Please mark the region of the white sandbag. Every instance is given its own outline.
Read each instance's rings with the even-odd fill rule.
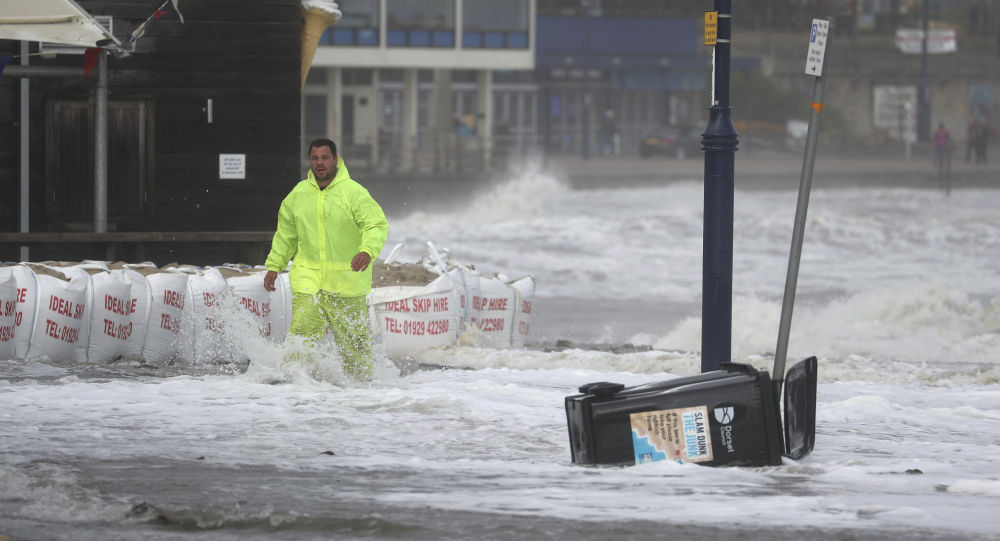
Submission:
[[[283,299],[284,289],[278,286],[274,292],[267,291],[264,286],[264,279],[266,271],[249,272],[220,268],[221,272],[225,278],[228,285],[228,294],[232,296],[237,306],[248,313],[253,319],[257,325],[259,334],[272,342],[281,343],[288,331],[284,323]]]
[[[533,276],[526,276],[512,281],[508,284],[517,292],[518,297],[514,316],[512,338],[512,347],[519,349],[524,347],[530,330],[532,307],[535,288],[535,280]]]
[[[29,268],[18,265],[8,267],[15,282],[16,291],[14,353],[14,358],[23,358],[22,354],[26,351],[30,342],[31,334],[34,327],[34,319],[36,311],[37,281],[34,274]]]
[[[457,263],[452,259],[452,255],[448,249],[437,250],[433,242],[427,241],[426,250],[421,262],[426,269],[440,274],[446,274],[454,284],[458,301],[458,310],[460,326],[459,333],[464,333],[469,329],[475,327],[479,314],[479,310],[477,300],[480,296],[479,274],[472,268]]]
[[[420,350],[453,344],[457,339],[460,323],[457,305],[456,287],[448,276],[441,276],[425,286],[394,286],[374,288],[368,298],[373,323],[375,338],[391,359],[407,359]]]
[[[154,363],[165,362],[178,356],[185,315],[187,282],[188,276],[180,271],[162,270],[146,274],[145,278],[149,288],[150,298],[145,337],[140,356],[147,361]]]
[[[479,277],[481,295],[478,300],[474,299],[474,309],[480,312],[475,326],[479,331],[476,337],[476,342],[483,347],[501,348],[509,348],[512,344],[514,321],[514,316],[518,301],[518,292],[507,284],[506,280],[496,275]]]
[[[125,353],[127,341],[131,338],[134,328],[132,317],[134,306],[131,300],[131,290],[123,272],[119,270],[113,271],[103,270],[100,266],[80,265],[61,269],[68,276],[80,276],[88,282],[85,294],[86,307],[79,340],[74,349],[74,360],[80,362],[105,363],[116,359]]]
[[[76,264],[68,265],[71,266],[78,267],[88,269],[92,269],[111,270],[111,266],[108,261],[94,260],[85,259],[80,262]]]
[[[18,289],[11,267],[1,267],[0,272],[0,360],[14,359],[15,347],[14,339],[16,324],[16,306],[18,295]]]
[[[141,357],[149,322],[149,312],[152,301],[152,291],[145,275],[156,270],[154,266],[129,266],[121,269],[124,278],[129,287],[129,320],[132,327],[131,335],[125,341],[123,355],[136,358]]]
[[[15,357],[20,358],[46,357],[54,361],[67,361],[73,358],[74,348],[79,339],[85,311],[85,294],[88,280],[81,273],[69,278],[58,270],[42,265],[26,263],[13,267],[13,273],[17,282],[18,294],[15,318]]]
[[[456,287],[460,320],[460,333],[476,326],[481,311],[477,308],[481,294],[479,275],[473,270],[460,265],[450,269],[449,274]]]
[[[183,358],[196,363],[204,363],[231,360],[232,350],[226,339],[225,324],[222,316],[220,299],[227,289],[228,284],[217,268],[207,268],[189,274],[187,282],[186,324],[181,333],[183,339],[179,352]]]

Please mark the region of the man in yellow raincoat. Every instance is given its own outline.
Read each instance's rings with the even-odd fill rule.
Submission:
[[[266,263],[265,288],[274,292],[277,275],[293,260],[289,276],[292,297],[292,321],[289,333],[319,339],[330,326],[343,361],[345,373],[359,379],[371,378],[373,365],[366,296],[371,291],[372,273],[370,265],[380,252],[387,238],[388,224],[383,210],[364,187],[352,180],[343,161],[337,154],[335,143],[328,139],[316,139],[309,144],[310,170],[306,179],[299,182],[281,203],[276,231]]]

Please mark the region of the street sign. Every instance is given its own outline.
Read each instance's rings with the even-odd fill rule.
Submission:
[[[821,19],[813,19],[811,29],[805,71],[806,74],[818,77],[822,76],[823,65],[826,48],[827,37],[829,28],[829,22]]]
[[[712,46],[716,45],[717,41],[718,13],[717,11],[706,11],[704,21],[704,46]]]
[[[929,30],[927,37],[927,54],[935,54],[957,52],[957,47],[955,29],[943,29],[941,30]],[[922,29],[896,29],[896,47],[905,54],[919,54],[923,52],[922,43],[924,34]]]

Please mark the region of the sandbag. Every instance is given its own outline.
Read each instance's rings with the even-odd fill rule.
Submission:
[[[375,339],[390,358],[405,359],[424,349],[454,344],[457,339],[460,323],[457,305],[457,295],[455,285],[448,276],[442,275],[425,286],[394,286],[374,288],[368,297]]]
[[[226,338],[225,322],[222,316],[220,299],[226,292],[228,284],[217,268],[188,270],[185,309],[185,324],[182,328],[179,353],[182,358],[197,363],[204,363],[230,360],[232,356],[232,349]]]
[[[508,282],[517,294],[516,308],[514,312],[512,339],[511,347],[518,349],[524,348],[530,329],[532,306],[535,288],[535,280],[533,276],[527,276]]]
[[[460,333],[476,326],[481,312],[478,307],[481,295],[480,280],[478,273],[461,265],[450,269],[448,273],[456,287],[460,320]]]
[[[135,326],[133,322],[134,304],[131,298],[131,289],[122,270],[109,271],[97,266],[83,264],[59,269],[69,276],[79,276],[87,281],[85,296],[86,305],[80,337],[74,349],[74,360],[79,362],[104,363],[114,360],[126,353],[126,343],[132,336]]]
[[[70,278],[56,269],[37,264],[25,263],[12,267],[18,290],[15,318],[15,358],[32,358],[45,357],[54,361],[67,361],[73,359],[75,346],[79,340],[86,308],[85,299],[87,280],[81,273]]]
[[[122,355],[135,358],[141,357],[143,346],[145,342],[149,323],[149,312],[152,300],[152,292],[145,275],[156,271],[154,266],[137,265],[133,266],[129,265],[121,269],[124,278],[129,287],[130,321],[132,332],[125,342]]]
[[[17,285],[11,267],[1,267],[0,272],[0,360],[13,359],[15,354],[14,339],[16,324],[16,306],[18,295]]]
[[[160,363],[168,361],[178,356],[181,343],[181,331],[184,324],[188,276],[181,272],[170,270],[159,270],[145,275],[150,296],[145,337],[140,354],[142,358],[152,363]]]
[[[228,286],[228,294],[232,295],[236,305],[251,315],[258,327],[259,334],[272,342],[279,343],[283,341],[287,332],[287,327],[284,322],[283,297],[285,293],[284,288],[277,284],[274,292],[267,291],[264,286],[264,278],[266,271],[250,272],[221,268],[219,270],[225,278]]]
[[[518,292],[508,284],[505,278],[495,275],[480,276],[480,287],[481,295],[477,300],[473,298],[474,304],[473,309],[480,313],[475,325],[479,332],[476,336],[477,345],[501,349],[512,347],[514,316],[518,301]]]

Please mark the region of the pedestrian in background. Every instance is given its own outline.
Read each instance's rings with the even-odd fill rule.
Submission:
[[[934,165],[939,168],[950,168],[950,134],[943,123],[944,122],[940,122],[938,127],[934,133],[934,156],[933,154]]]
[[[966,163],[970,163],[972,161],[976,143],[976,132],[977,128],[976,121],[976,117],[971,117],[967,126],[966,151],[966,155],[965,159]]]
[[[615,138],[618,132],[618,128],[615,119],[613,110],[609,109],[605,111],[600,127],[600,133],[602,152],[603,156],[607,158],[613,158],[616,152]]]
[[[985,164],[987,160],[987,149],[990,136],[990,129],[988,121],[984,115],[977,118],[975,132],[974,145],[975,149],[976,163],[980,163]]]

